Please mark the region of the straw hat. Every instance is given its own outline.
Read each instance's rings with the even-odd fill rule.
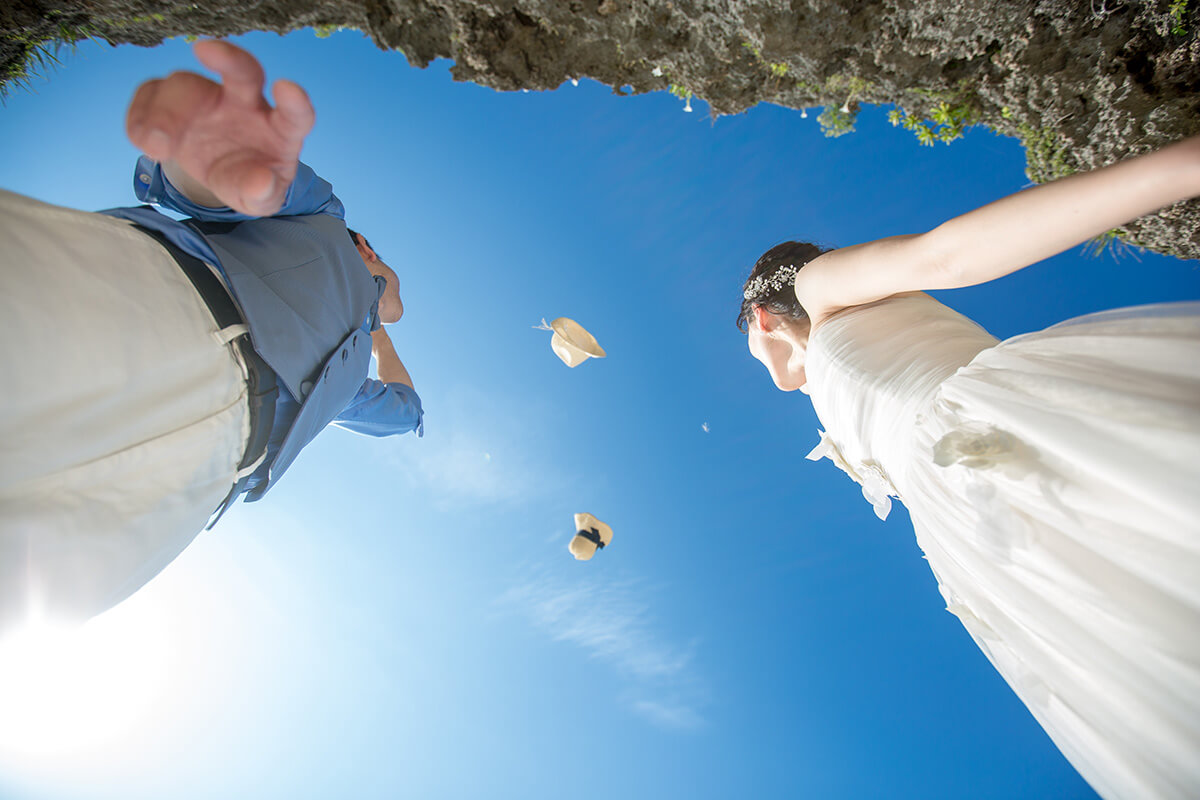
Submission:
[[[590,560],[598,550],[603,548],[611,542],[613,534],[611,527],[588,513],[576,513],[574,517],[577,533],[570,543],[568,549],[577,560]]]
[[[554,332],[551,341],[553,352],[569,367],[574,367],[591,357],[602,358],[607,355],[592,335],[586,329],[570,318],[560,317],[550,322],[550,329]]]

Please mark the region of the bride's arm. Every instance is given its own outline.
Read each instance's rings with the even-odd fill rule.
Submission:
[[[1044,259],[1134,219],[1200,193],[1200,137],[1192,137],[1149,154],[1024,190],[952,219],[925,234],[894,237],[836,250],[815,260],[797,273],[796,293],[815,323],[838,309],[875,301],[901,292],[969,286],[992,280]]]

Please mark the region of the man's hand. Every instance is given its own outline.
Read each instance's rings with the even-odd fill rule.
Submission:
[[[265,74],[257,60],[247,52],[224,41],[208,40],[195,43],[194,52],[200,62],[220,75],[224,83],[217,83],[192,72],[175,72],[166,78],[148,81],[139,87],[127,111],[126,129],[131,142],[149,156],[165,165],[172,162],[192,181],[218,201],[244,214],[264,217],[279,211],[295,176],[300,149],[315,120],[315,112],[305,91],[292,81],[280,80],[273,85],[274,109],[263,97]],[[191,196],[186,187],[177,187]]]

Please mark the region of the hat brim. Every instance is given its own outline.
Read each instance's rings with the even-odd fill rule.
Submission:
[[[574,346],[560,335],[556,331],[552,336],[551,343],[552,349],[556,356],[565,364],[569,367],[574,367],[592,357],[588,353]]]
[[[598,358],[606,357],[606,353],[592,334],[572,319],[564,317],[554,319],[550,324],[551,329],[563,339],[566,343],[591,357]]]
[[[576,535],[569,544],[568,549],[576,560],[589,560],[594,556],[598,549],[594,542],[580,535]]]

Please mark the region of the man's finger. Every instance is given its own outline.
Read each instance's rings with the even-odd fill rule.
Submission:
[[[126,133],[132,144],[147,155],[157,160],[165,160],[170,158],[169,139],[165,151],[162,145],[162,137],[151,135],[157,130],[149,121],[156,98],[163,83],[161,79],[146,81],[138,87],[127,111],[126,120]]]
[[[239,174],[239,197],[245,213],[261,216],[270,216],[279,210],[282,205],[283,193],[280,188],[280,183],[273,171],[263,165],[256,165],[242,170]]]
[[[294,82],[282,79],[276,81],[271,89],[276,107],[272,115],[272,123],[277,131],[292,140],[301,140],[312,130],[315,120],[315,111],[306,91]]]
[[[181,136],[196,117],[202,115],[210,108],[219,92],[218,85],[196,73],[176,72],[166,78],[147,82],[138,89],[127,113],[127,132],[132,142],[155,160],[164,160],[173,156]]]
[[[227,42],[218,40],[202,40],[193,45],[194,54],[202,64],[220,75],[228,95],[245,104],[265,104],[262,93],[265,82],[265,73],[258,61],[248,52]]]
[[[209,111],[215,102],[220,90],[217,84],[197,74],[188,72],[176,72],[164,79],[150,82],[150,89],[144,94],[140,88],[130,109],[130,115],[136,119],[131,123],[131,140],[153,158],[160,160],[172,157],[181,137],[195,120]]]
[[[207,185],[214,194],[236,211],[254,216],[268,216],[278,211],[282,205],[289,183],[281,180],[274,171],[253,157],[249,157],[243,152],[219,160],[213,164],[207,175]]]

